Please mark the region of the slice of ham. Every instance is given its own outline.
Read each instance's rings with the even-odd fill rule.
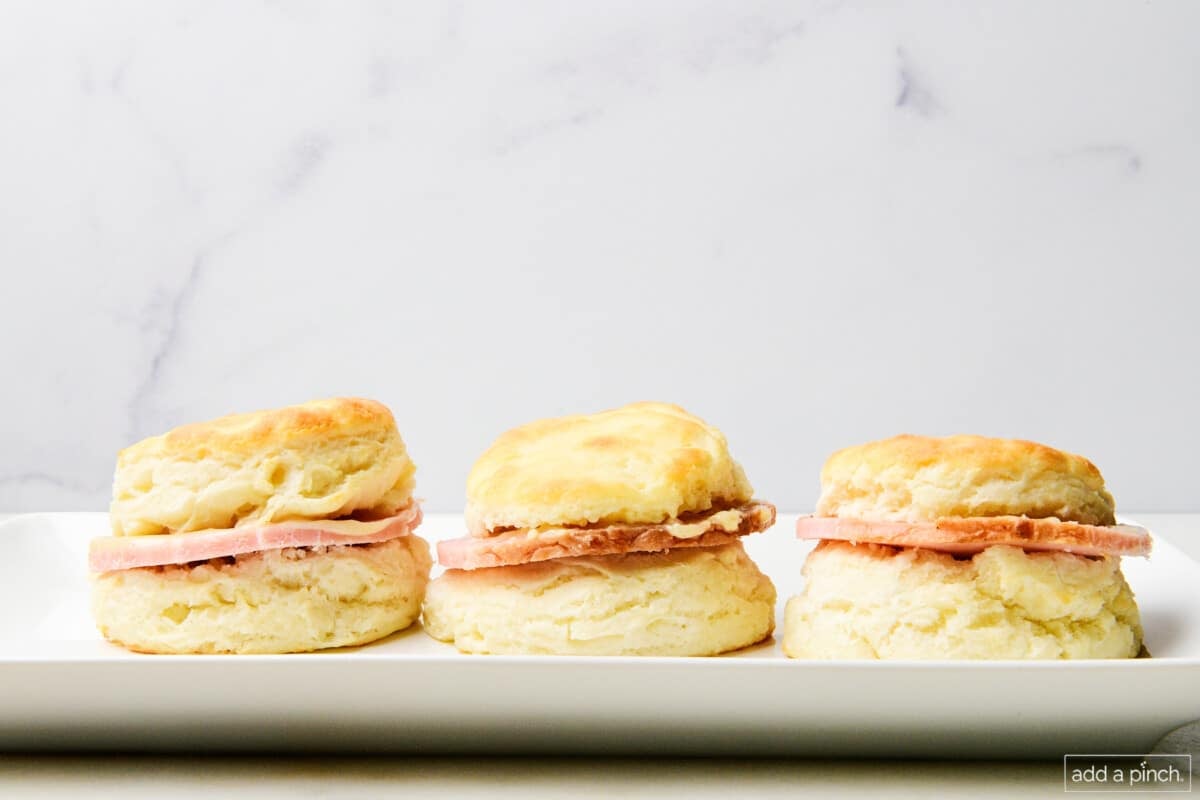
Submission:
[[[608,555],[632,552],[658,552],[680,547],[703,547],[724,545],[736,541],[739,537],[770,528],[775,523],[776,509],[769,503],[753,501],[736,509],[738,516],[732,526],[727,522],[729,509],[717,510],[692,519],[656,524],[615,524],[578,527],[544,528],[510,530],[484,537],[469,536],[438,542],[438,562],[448,568],[465,570],[522,564],[566,557]],[[672,530],[686,529],[687,537],[671,535]]]
[[[263,525],[180,533],[98,538],[91,541],[89,548],[89,569],[95,573],[135,568],[187,563],[277,549],[378,543],[410,534],[421,522],[422,514],[419,504],[413,503],[392,517],[371,521],[345,520],[297,520]]]
[[[1060,551],[1086,556],[1145,556],[1151,552],[1151,539],[1148,530],[1131,525],[1097,526],[1053,519],[1038,519],[1016,516],[942,518],[932,521],[876,521],[851,518],[810,516],[800,518],[797,524],[797,537],[803,539],[828,539],[935,550],[956,554],[973,554],[993,545],[1009,545],[1036,551]]]

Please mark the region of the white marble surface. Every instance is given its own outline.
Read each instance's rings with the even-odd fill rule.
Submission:
[[[652,397],[680,401],[723,427],[761,494],[786,507],[811,507],[819,464],[834,447],[903,430],[1021,435],[1085,452],[1100,464],[1124,510],[1200,510],[1193,455],[1200,448],[1197,297],[1200,189],[1200,4],[1188,2],[924,3],[799,2],[565,3],[65,2],[0,3],[0,342],[0,510],[103,508],[116,449],[181,422],[341,392],[375,396],[391,404],[421,468],[419,489],[434,510],[457,510],[468,465],[499,430],[534,417]]]

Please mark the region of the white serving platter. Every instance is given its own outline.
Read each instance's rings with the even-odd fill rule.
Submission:
[[[775,641],[720,658],[620,658],[465,656],[414,628],[368,646],[309,654],[273,656],[154,656],[129,653],[102,640],[91,624],[88,610],[87,541],[108,531],[105,514],[50,513],[14,517],[0,524],[0,749],[121,749],[178,751],[285,750],[584,753],[944,757],[1060,757],[1065,753],[1143,753],[1170,729],[1200,717],[1200,566],[1159,536],[1152,559],[1126,559],[1124,570],[1142,609],[1149,659],[1080,662],[802,662],[785,659]],[[792,536],[795,515],[782,515],[774,530],[748,538],[747,549],[777,585],[781,604],[801,587],[799,568],[810,547]],[[431,540],[462,535],[461,516],[429,515],[420,533]],[[1182,537],[1200,525],[1200,516],[1144,517],[1152,531],[1160,523]]]

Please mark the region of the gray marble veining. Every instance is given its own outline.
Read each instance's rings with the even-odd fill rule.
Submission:
[[[902,431],[1023,436],[1085,453],[1101,466],[1122,509],[1200,510],[1192,463],[1200,444],[1199,316],[1200,184],[1200,53],[1194,45],[1200,6],[1183,2],[1110,4],[706,2],[640,3],[237,4],[0,5],[0,261],[5,279],[0,327],[0,510],[104,508],[116,450],[182,422],[334,394],[374,395],[392,406],[419,466],[419,492],[432,510],[458,510],[470,463],[501,429],[538,417],[657,397],[682,403],[723,428],[761,495],[788,509],[812,505],[820,462],[836,447]]]

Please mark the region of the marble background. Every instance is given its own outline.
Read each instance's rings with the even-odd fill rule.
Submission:
[[[1033,438],[1087,454],[1101,466],[1124,510],[1200,510],[1195,454],[1200,451],[1197,292],[1200,288],[1200,4],[1192,2],[914,3],[750,2],[50,2],[0,2],[0,342],[0,510],[105,508],[115,450],[182,422],[337,393],[372,395],[392,406],[419,466],[419,491],[434,510],[457,510],[470,462],[499,431],[531,418],[652,398],[678,401],[723,427],[761,495],[795,510],[812,507],[820,463],[832,448],[898,432],[974,432]]]

